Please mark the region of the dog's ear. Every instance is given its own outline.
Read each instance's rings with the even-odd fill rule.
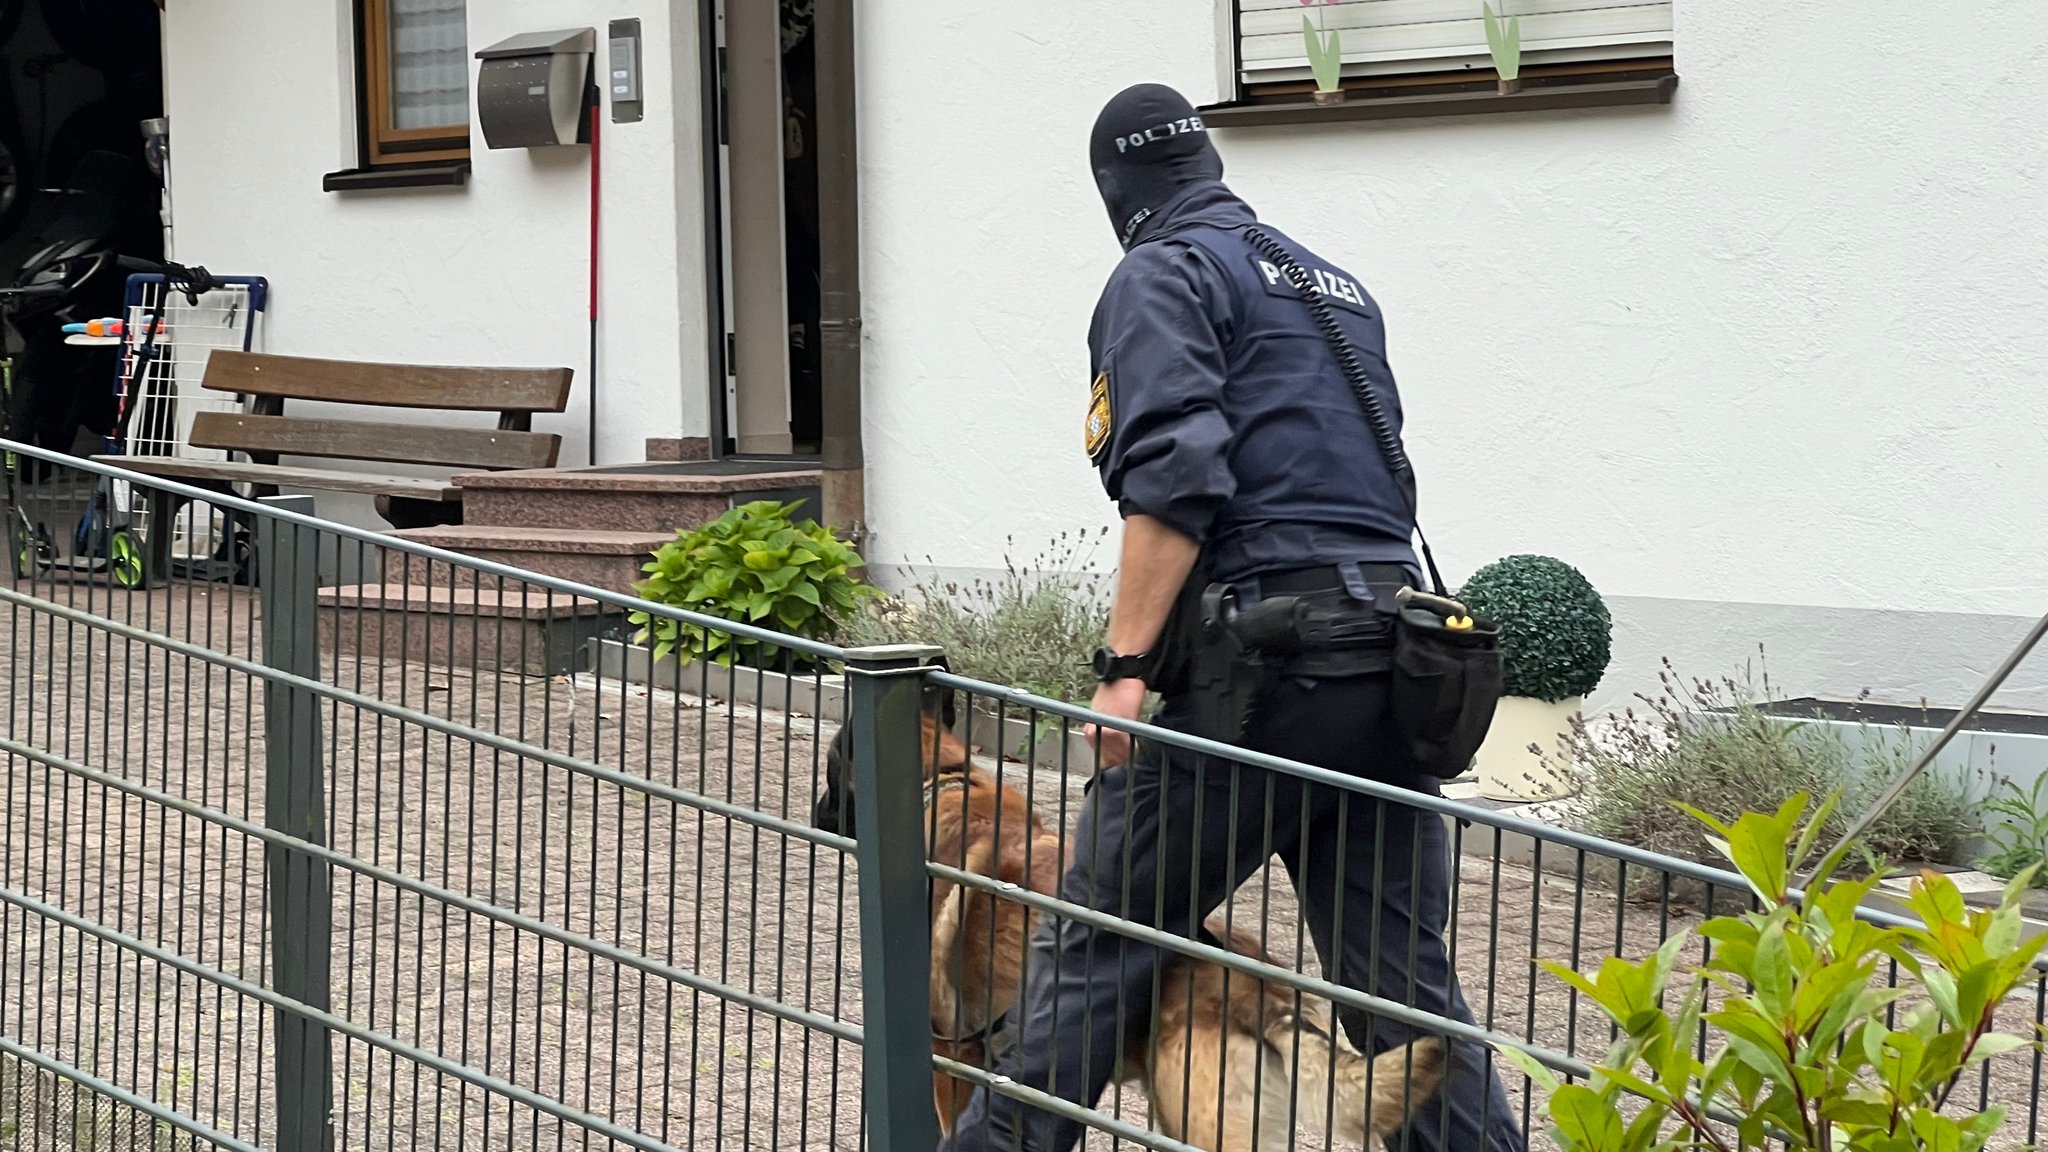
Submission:
[[[921,704],[926,714],[936,717],[945,728],[952,729],[957,728],[957,692],[928,682],[924,686]],[[932,659],[927,666],[942,671],[951,671],[945,657],[941,655]]]
[[[827,749],[821,786],[813,807],[813,826],[851,838],[856,837],[856,812],[852,793],[851,752],[851,724],[844,724]]]
[[[957,727],[957,716],[956,693],[951,689],[927,684],[923,690],[922,708],[925,713],[938,719],[942,726],[950,730]]]

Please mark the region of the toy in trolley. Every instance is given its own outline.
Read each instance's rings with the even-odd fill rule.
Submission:
[[[70,325],[69,343],[119,345],[121,351],[114,383],[117,416],[102,451],[108,454],[225,458],[224,452],[191,447],[188,436],[199,411],[243,409],[246,398],[204,391],[201,385],[208,358],[215,349],[253,350],[269,289],[265,277],[212,275],[204,269],[123,259],[120,264],[129,269],[123,317]],[[108,479],[98,485],[73,534],[71,558],[62,558],[46,523],[33,523],[15,491],[13,470],[9,472],[9,501],[15,512],[13,560],[16,576],[60,570],[106,573],[121,587],[141,588],[152,579],[176,574],[247,581],[248,541],[225,513],[203,500],[180,504],[164,525],[150,523],[148,505],[126,480]],[[170,571],[151,572],[151,551]],[[159,530],[170,534],[167,541],[154,537]]]

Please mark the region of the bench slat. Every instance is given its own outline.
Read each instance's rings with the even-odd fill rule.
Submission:
[[[501,368],[375,364],[216,349],[209,357],[202,384],[207,390],[293,399],[407,408],[508,412],[565,412],[573,373],[567,368]]]
[[[445,480],[379,475],[345,471],[152,456],[101,455],[92,459],[144,474],[163,477],[275,485],[281,487],[364,494],[397,496],[445,502],[460,502],[460,488]]]
[[[543,469],[555,466],[561,439],[556,434],[311,418],[204,411],[196,414],[189,440],[194,446],[245,452],[482,469]]]

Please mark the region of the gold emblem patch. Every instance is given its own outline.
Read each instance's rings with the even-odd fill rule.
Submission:
[[[1108,375],[1104,372],[1098,374],[1093,383],[1084,428],[1086,451],[1091,462],[1097,460],[1109,442],[1112,425],[1112,418]]]

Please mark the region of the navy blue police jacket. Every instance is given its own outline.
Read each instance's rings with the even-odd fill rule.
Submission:
[[[1201,544],[1211,579],[1228,582],[1268,573],[1354,561],[1415,566],[1412,513],[1328,344],[1299,293],[1244,235],[1253,211],[1218,182],[1186,189],[1142,224],[1096,306],[1089,334],[1092,384],[1085,431],[1087,451],[1122,516],[1150,515]],[[1398,436],[1402,409],[1386,355],[1384,325],[1378,306],[1353,276],[1308,252],[1268,225],[1258,225],[1312,274]]]

